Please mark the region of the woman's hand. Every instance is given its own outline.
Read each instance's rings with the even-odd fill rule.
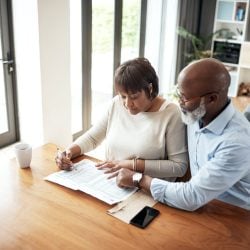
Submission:
[[[104,173],[107,174],[114,173],[118,171],[118,170],[122,168],[131,169],[132,171],[133,167],[133,160],[124,160],[120,161],[107,161],[96,164],[96,167],[99,169],[105,169]]]
[[[62,170],[71,170],[73,165],[72,161],[71,160],[72,154],[70,150],[67,150],[62,152],[58,151],[56,156],[55,159],[57,166]]]

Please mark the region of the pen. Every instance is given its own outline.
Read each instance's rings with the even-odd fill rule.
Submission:
[[[62,153],[66,158],[66,152],[62,152],[58,146],[57,148],[57,154],[59,157]]]
[[[70,163],[70,165],[71,169],[72,169],[74,165],[72,163],[69,157],[67,156],[66,151],[61,151],[59,147],[57,147],[57,156],[60,157],[60,155],[66,156],[65,157]]]

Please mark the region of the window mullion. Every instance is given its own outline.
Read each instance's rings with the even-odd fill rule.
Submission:
[[[82,0],[82,22],[81,20],[82,26],[82,131],[79,132],[73,135],[73,139],[75,139],[85,132],[91,125],[91,98],[91,79],[92,51],[92,1],[86,0]]]
[[[123,0],[115,0],[115,4],[114,21],[114,50],[113,59],[114,57],[113,63],[114,61],[113,68],[113,72],[115,72],[116,68],[120,65],[121,57],[121,48],[122,30],[122,14]],[[113,88],[113,95],[115,95],[115,91]]]
[[[146,24],[147,8],[147,0],[141,0],[141,9],[140,26],[140,30],[139,53],[139,57],[144,57],[145,45],[146,29]]]

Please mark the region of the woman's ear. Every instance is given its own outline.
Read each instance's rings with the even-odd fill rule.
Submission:
[[[153,88],[152,83],[149,83],[149,87],[148,85],[150,95],[150,97],[153,91]]]

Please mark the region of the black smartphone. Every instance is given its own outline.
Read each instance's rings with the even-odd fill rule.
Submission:
[[[130,220],[130,224],[141,228],[145,228],[159,213],[159,211],[158,210],[148,206],[146,206],[141,210]]]

